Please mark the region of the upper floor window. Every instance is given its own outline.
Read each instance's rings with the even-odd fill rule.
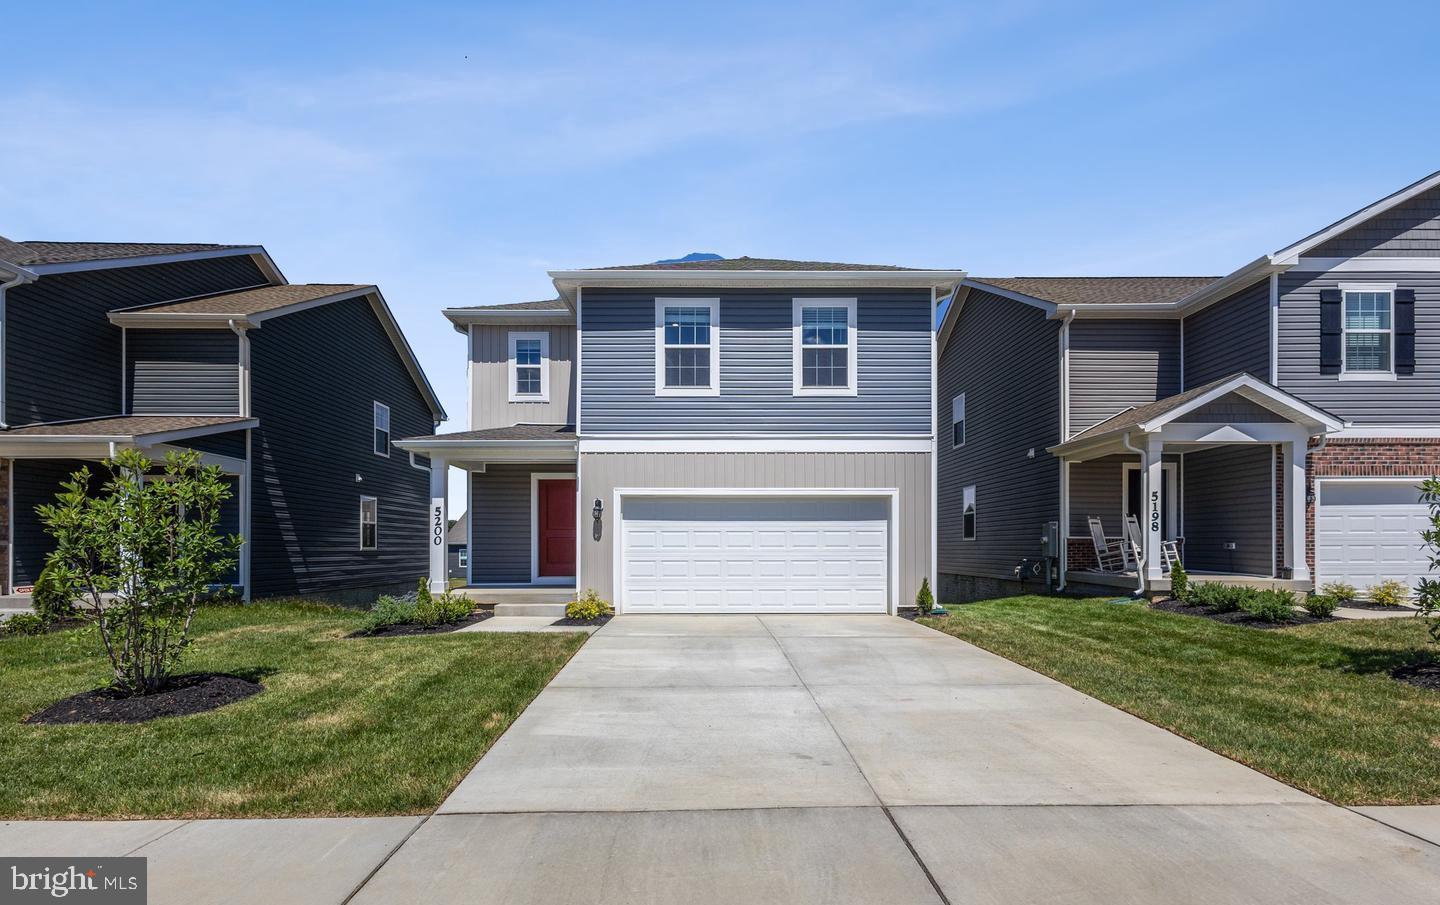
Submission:
[[[509,391],[508,398],[510,402],[548,402],[549,332],[510,332],[509,337]]]
[[[378,499],[370,496],[361,496],[359,513],[360,549],[365,550],[373,550],[378,549]]]
[[[656,395],[717,395],[719,386],[718,335],[719,299],[656,299]]]
[[[952,447],[957,448],[966,444],[966,395],[962,393],[952,399]]]
[[[374,450],[375,454],[388,457],[390,453],[391,427],[390,407],[378,402],[374,402],[374,416],[373,420],[374,434]]]
[[[1394,373],[1394,330],[1393,317],[1394,289],[1388,287],[1343,287],[1343,310],[1344,362],[1342,374],[1390,375]]]
[[[793,303],[793,345],[794,365],[793,392],[797,395],[855,395],[857,391],[856,299],[795,299]]]

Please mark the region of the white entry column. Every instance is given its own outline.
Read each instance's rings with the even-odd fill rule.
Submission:
[[[1144,514],[1141,527],[1143,567],[1147,588],[1164,577],[1161,544],[1163,537],[1163,509],[1166,504],[1164,498],[1163,443],[1158,435],[1151,435],[1146,438],[1142,460],[1144,475]]]
[[[1283,490],[1285,507],[1284,530],[1284,549],[1285,563],[1291,571],[1292,580],[1309,581],[1310,575],[1306,552],[1306,476],[1308,452],[1308,436],[1302,432],[1298,437],[1282,444]]]
[[[448,587],[448,549],[446,541],[448,530],[448,460],[439,456],[430,456],[430,504],[428,520],[429,566],[429,587],[432,592],[444,592]]]

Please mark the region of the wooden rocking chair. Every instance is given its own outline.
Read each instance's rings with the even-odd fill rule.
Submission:
[[[1108,541],[1099,518],[1091,516],[1087,520],[1098,565],[1099,572],[1124,572],[1128,566],[1128,560],[1123,543]]]
[[[1127,546],[1137,564],[1141,561],[1143,554],[1143,539],[1138,519],[1135,515],[1126,515],[1125,524]],[[1179,550],[1177,541],[1162,539],[1160,545],[1162,572],[1167,573],[1171,571],[1172,566],[1180,562]]]

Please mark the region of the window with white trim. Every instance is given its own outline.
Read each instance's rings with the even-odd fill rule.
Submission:
[[[1343,347],[1344,361],[1342,373],[1390,374],[1394,372],[1393,289],[1347,289],[1343,291]]]
[[[459,568],[468,568],[468,547],[460,547],[458,551],[457,563]]]
[[[793,348],[794,362],[793,391],[795,395],[856,395],[857,369],[856,298],[814,299],[793,299]]]
[[[718,395],[718,333],[719,299],[656,299],[656,395]]]
[[[962,393],[952,399],[952,448],[957,448],[965,445],[967,428],[966,417],[966,394]]]
[[[974,540],[976,536],[976,485],[964,486],[962,493],[962,540]]]
[[[360,496],[359,520],[360,550],[373,550],[378,549],[378,498],[369,496]]]
[[[508,398],[509,402],[548,402],[549,352],[549,331],[513,332],[508,334],[509,353]]]
[[[374,435],[374,453],[388,458],[390,454],[391,428],[391,414],[388,406],[378,402],[374,402],[374,415],[373,419]]]

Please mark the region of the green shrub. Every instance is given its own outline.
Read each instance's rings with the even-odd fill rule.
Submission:
[[[1171,594],[1174,599],[1184,603],[1188,601],[1189,593],[1189,582],[1188,575],[1182,565],[1177,561],[1171,568],[1170,576],[1171,580]]]
[[[935,602],[934,597],[928,582],[928,577],[922,577],[922,584],[916,596],[916,604],[917,610],[920,615],[927,615],[935,609]]]
[[[1294,614],[1295,598],[1292,592],[1285,590],[1266,589],[1254,592],[1243,600],[1240,605],[1241,609],[1248,614],[1268,622],[1281,622],[1290,621]]]
[[[1391,579],[1383,581],[1371,586],[1367,592],[1368,599],[1375,604],[1385,606],[1398,606],[1408,601],[1411,595],[1411,589],[1406,583],[1398,580]]]
[[[455,623],[461,621],[470,615],[474,608],[472,602],[466,597],[446,591],[439,595],[426,595],[417,598],[415,619],[417,623],[428,627]]]
[[[1340,599],[1328,593],[1322,591],[1321,593],[1307,595],[1302,605],[1308,614],[1317,618],[1327,618],[1333,615],[1340,603]]]
[[[54,571],[48,565],[41,570],[34,586],[32,594],[32,604],[35,614],[47,625],[75,618],[78,614],[74,604],[74,599],[56,579]]]
[[[1258,593],[1252,588],[1226,585],[1214,582],[1201,582],[1191,586],[1187,592],[1190,603],[1203,606],[1216,613],[1234,612],[1245,608],[1246,603]]]
[[[360,631],[366,634],[372,634],[384,628],[395,625],[408,624],[416,621],[416,602],[388,595],[379,597],[366,617]]]
[[[1327,596],[1342,604],[1358,599],[1358,592],[1355,586],[1345,582],[1338,581],[1327,583],[1321,587],[1320,592],[1322,596]]]
[[[566,608],[566,617],[571,620],[582,621],[594,621],[614,612],[611,605],[600,597],[594,590],[588,588],[585,592],[569,603]]]
[[[36,613],[20,613],[12,616],[0,624],[0,636],[40,635],[46,631],[47,623],[43,617]]]

